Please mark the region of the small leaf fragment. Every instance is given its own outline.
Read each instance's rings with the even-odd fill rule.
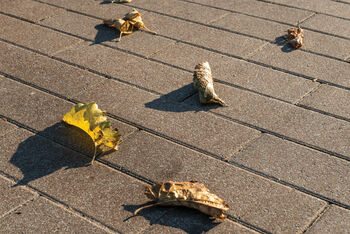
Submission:
[[[95,152],[91,163],[92,165],[96,156],[96,148],[102,145],[104,145],[110,148],[117,150],[119,141],[121,137],[118,131],[112,129],[110,123],[107,121],[106,112],[100,110],[95,102],[90,103],[86,104],[79,103],[75,106],[68,112],[64,115],[63,120],[66,123],[77,127],[81,129],[89,135],[93,141],[95,146]]]
[[[154,34],[158,34],[154,31],[153,31],[146,27],[142,20],[141,14],[135,9],[133,9],[133,11],[125,15],[123,19],[128,21],[137,28],[140,29],[145,29],[150,32]]]
[[[222,106],[227,106],[227,105],[223,100],[218,97],[214,90],[212,74],[210,66],[208,62],[203,62],[195,66],[194,74],[193,79],[193,84],[195,89],[198,90],[199,95],[200,103],[204,104],[209,103],[217,103],[221,105]]]
[[[157,183],[151,186],[146,186],[145,195],[150,199],[156,203],[139,208],[134,213],[135,216],[142,209],[158,205],[163,206],[184,206],[196,209],[206,214],[211,216],[216,219],[225,219],[224,211],[227,211],[229,208],[226,202],[215,194],[211,193],[207,187],[201,183],[195,181],[185,182],[177,182],[169,181]]]
[[[288,43],[292,45],[295,48],[299,48],[303,46],[304,30],[300,27],[299,22],[297,28],[291,28],[287,30],[288,34],[287,35],[288,39]]]
[[[111,0],[111,3],[129,3],[133,0]]]

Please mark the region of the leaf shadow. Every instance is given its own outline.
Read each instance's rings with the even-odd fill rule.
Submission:
[[[25,185],[35,180],[49,175],[62,168],[69,169],[89,166],[91,159],[83,156],[80,153],[91,156],[92,157],[94,150],[94,145],[90,136],[80,129],[61,122],[53,125],[35,134],[19,144],[16,151],[12,156],[9,162],[21,170],[23,177],[13,186]],[[101,149],[96,154],[102,154]]]
[[[117,43],[118,43],[117,39],[119,38],[120,34],[120,32],[114,28],[109,27],[103,24],[99,24],[95,26],[95,28],[97,31],[94,40],[90,45],[98,44],[104,42],[110,41],[114,41]],[[125,36],[124,34],[123,37]]]
[[[213,228],[220,224],[220,222],[217,222],[209,217],[209,216],[202,213],[197,210],[185,207],[156,206],[154,207],[150,207],[140,211],[136,216],[141,216],[150,222],[150,225],[156,225],[165,226],[173,228],[182,230],[184,232],[194,234],[198,234],[207,232]],[[139,208],[146,205],[152,204],[152,202],[148,202],[141,205],[122,205],[126,211],[134,213],[133,212]],[[158,219],[154,219],[152,214],[156,212],[161,212],[166,213],[162,217]],[[132,219],[135,215],[128,217],[125,221]]]
[[[197,91],[193,88],[193,84],[188,84],[167,94],[163,95],[156,99],[147,103],[145,103],[145,107],[151,109],[158,110],[166,112],[180,112],[197,111],[195,112],[202,111],[206,111],[220,107],[220,104],[207,104],[203,105],[199,103],[199,99]],[[182,97],[186,97],[181,99],[178,104],[173,102],[169,100],[177,100],[179,96]]]
[[[289,53],[295,50],[297,50],[289,44],[286,38],[286,36],[280,36],[275,38],[275,42],[273,42],[277,45],[281,46],[281,51],[287,53]]]

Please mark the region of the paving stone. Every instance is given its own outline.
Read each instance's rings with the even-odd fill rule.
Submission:
[[[350,63],[343,62],[334,60],[321,56],[312,54],[299,50],[285,51],[286,47],[282,47],[277,45],[271,45],[273,44],[267,46],[257,53],[251,57],[251,59],[260,62],[279,68],[294,72],[300,74],[312,77],[312,78],[324,80],[330,82],[348,87],[350,87],[350,81],[348,78],[350,75]]]
[[[104,78],[77,68],[34,53],[6,43],[0,42],[0,51],[8,56],[0,56],[0,70],[5,73],[48,90],[58,93],[66,97],[70,97],[84,90],[89,86],[91,86],[105,79]]]
[[[347,57],[350,50],[350,40],[339,38],[332,36],[316,32],[311,31],[305,28],[304,32],[305,36],[304,45],[301,49],[309,51],[312,53],[313,52],[324,55],[333,57],[344,60]]]
[[[142,176],[149,178],[154,181],[164,181],[168,180],[179,181],[186,181],[195,180],[203,183],[214,193],[228,202],[230,209],[228,213],[249,223],[272,232],[295,232],[310,222],[313,216],[325,203],[324,202],[301,193],[289,188],[264,179],[216,159],[209,157],[150,134],[140,131],[133,138],[129,138],[120,145],[120,150],[105,157],[107,161],[132,171]],[[173,216],[175,220],[185,215],[173,215],[169,210],[169,221]],[[157,210],[157,208],[149,208],[149,210]],[[178,223],[180,230],[182,226]],[[183,218],[188,222],[187,218]]]
[[[328,197],[344,204],[350,205],[350,198],[348,195],[350,180],[350,162],[331,156],[327,154],[298,145],[292,142],[269,135],[265,134],[263,136],[253,141],[241,151],[233,156],[231,160],[235,162],[264,173],[304,188],[315,193]]]
[[[172,92],[168,97],[177,100],[182,100],[192,94],[193,90],[191,86],[185,86],[192,83],[192,74],[178,69],[167,66],[118,51],[114,49],[98,45],[90,46],[86,43],[65,51],[56,55],[58,57],[94,70],[113,77],[159,93],[166,94]],[[111,92],[112,96],[118,95],[115,90]]]
[[[309,144],[315,146],[338,153],[350,158],[350,123],[345,121],[336,119],[332,117],[298,107],[294,105],[285,103],[235,88],[226,86],[217,83],[215,87],[216,93],[230,106],[225,108],[218,108],[218,106],[200,106],[197,94],[186,100],[186,103],[192,106],[213,112],[269,130]]]
[[[239,14],[232,13],[227,15],[219,20],[213,23],[213,25],[246,35],[250,35],[256,38],[275,42],[274,41],[281,36],[284,35],[287,28],[286,25],[276,23],[260,19],[250,16]]]
[[[207,232],[209,234],[223,234],[232,232],[233,233],[251,233],[249,234],[258,233],[250,229],[249,229],[237,223],[231,222],[223,222],[216,227],[212,229]]]
[[[204,61],[208,61],[211,67],[214,79],[222,80],[222,81],[241,86],[257,92],[269,95],[290,102],[295,102],[309,90],[317,86],[317,83],[303,79],[298,79],[297,77],[261,66],[257,65],[216,53],[181,43],[178,43],[152,56],[154,59],[192,71],[193,71],[196,64]]]
[[[128,176],[96,163],[92,166],[86,167],[76,166],[73,160],[71,162],[71,169],[58,171],[51,176],[43,178],[32,182],[33,186],[76,209],[98,220],[107,226],[122,232],[135,233],[143,229],[151,223],[156,222],[166,211],[165,209],[156,211],[148,210],[143,211],[141,215],[133,217],[133,213],[145,200],[143,192],[145,185]]]
[[[310,0],[306,1],[302,0],[271,0],[270,2],[282,4],[291,7],[291,9],[295,8],[299,8],[312,11],[320,12],[333,15],[335,16],[347,18],[349,19],[350,11],[350,6],[349,6],[345,4],[334,1],[329,2],[329,1]]]
[[[80,42],[81,40],[64,34],[29,23],[10,17],[4,15],[0,15],[0,30],[1,38],[15,43],[47,54],[51,54],[60,50],[64,48]]]
[[[91,223],[90,222],[78,217],[71,213],[53,204],[47,200],[42,198],[40,198],[22,207],[11,214],[0,220],[2,232],[7,233],[40,233],[44,231],[42,227],[45,227],[45,232],[76,233],[109,233],[101,229]]]
[[[307,96],[303,98],[300,104],[304,105],[320,110],[327,112],[350,119],[350,102],[349,104],[350,96],[350,91],[326,85],[321,85],[316,91]]]
[[[197,2],[197,3],[211,6],[215,8],[219,7],[220,8],[239,13],[248,14],[248,15],[260,17],[274,21],[277,21],[283,23],[292,24],[296,24],[300,20],[305,18],[311,14],[310,12],[278,5],[265,2],[262,2],[254,0],[227,1],[204,0],[191,0],[191,2]]]
[[[42,4],[35,1],[27,0],[2,0],[2,3],[0,7],[0,11],[33,21],[35,22],[60,14],[64,12],[64,11],[65,10],[54,7]]]
[[[319,31],[337,35],[344,37],[346,37],[349,41],[350,37],[350,21],[324,15],[320,14],[322,15],[316,15],[313,17],[304,22],[303,22],[302,26],[309,28],[315,29]],[[349,14],[348,17],[350,14],[350,4],[348,7],[349,11],[348,10]]]
[[[145,0],[136,1],[129,4],[131,8],[132,7],[139,8],[141,11],[146,10],[158,12],[161,14],[165,14],[179,18],[202,23],[208,23],[221,17],[225,14],[227,14],[227,11],[225,11],[205,6],[198,5],[183,1],[167,1]]]
[[[258,131],[236,124],[232,122],[200,111],[200,109],[189,106],[180,105],[176,103],[168,102],[166,97],[153,95],[147,92],[113,81],[107,80],[106,82],[97,86],[92,90],[80,94],[77,98],[82,101],[93,99],[102,104],[100,108],[105,109],[110,113],[136,123],[152,130],[173,138],[185,143],[208,151],[226,158],[233,151],[249,140],[259,135]],[[109,93],[113,90],[118,90],[118,103],[103,93]]]
[[[309,230],[306,231],[306,233],[346,233],[349,229],[350,231],[350,211],[339,207],[337,206],[332,205],[312,226]]]
[[[17,127],[18,126],[8,123],[6,118],[0,118],[0,137],[4,135],[8,132],[10,132],[16,129]]]
[[[149,55],[157,51],[171,43],[174,41],[161,37],[157,36],[147,32],[144,30],[136,31],[130,35],[123,35],[121,42],[116,41],[119,37],[119,32],[114,28],[109,28],[102,23],[102,19],[107,18],[123,18],[126,13],[130,12],[132,8],[126,7],[119,8],[120,4],[113,4],[108,6],[109,11],[106,9],[106,5],[91,2],[87,4],[85,2],[78,5],[75,3],[71,4],[64,1],[60,1],[54,4],[62,5],[76,11],[82,11],[82,13],[70,12],[42,21],[41,24],[61,30],[86,39],[91,40],[90,45],[105,43],[113,47],[139,54],[147,57]],[[142,15],[143,20],[148,27],[152,29],[152,26],[147,23],[148,18],[147,15]],[[112,12],[110,7],[115,5],[118,5],[118,8],[113,8]],[[83,13],[92,14],[90,17],[83,14]],[[95,9],[99,9],[96,13]],[[83,7],[79,5],[85,5]]]
[[[0,205],[0,217],[1,217],[12,210],[30,200],[34,198],[35,194],[31,192],[20,187],[13,187],[12,183],[5,179],[0,177],[0,198],[1,196]],[[3,225],[1,225],[2,227],[1,229],[3,230]],[[1,221],[3,219],[0,219],[0,223]]]

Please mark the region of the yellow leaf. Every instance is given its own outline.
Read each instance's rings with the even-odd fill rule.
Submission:
[[[78,127],[84,131],[90,136],[93,141],[95,145],[95,152],[91,164],[94,160],[96,155],[96,147],[103,145],[117,150],[119,141],[121,137],[117,130],[113,130],[109,122],[107,121],[106,112],[100,110],[95,102],[90,103],[86,104],[79,103],[75,106],[68,112],[63,116],[63,121],[71,125]]]
[[[133,9],[133,11],[125,15],[123,19],[130,22],[130,24],[135,26],[136,28],[141,29],[141,28],[145,29],[150,32],[154,34],[158,34],[154,31],[153,31],[146,27],[142,20],[141,14],[135,9]]]

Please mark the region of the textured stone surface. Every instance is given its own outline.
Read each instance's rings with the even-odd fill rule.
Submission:
[[[98,45],[88,46],[90,45],[84,43],[56,55],[61,58],[80,65],[85,66],[112,77],[159,93],[166,94],[174,91],[170,96],[176,100],[182,100],[194,91],[185,86],[192,82],[192,74],[181,70],[150,61],[109,48]],[[117,97],[119,94],[115,90],[110,90],[111,95]]]
[[[207,110],[260,127],[298,140],[303,142],[342,154],[350,158],[350,123],[345,121],[336,119],[319,113],[309,111],[291,104],[284,103],[234,88],[216,84],[215,88],[217,93],[230,106],[225,108],[218,108],[207,106],[201,108]],[[200,106],[197,94],[185,101],[190,105],[200,108]]]
[[[320,79],[348,87],[350,87],[350,81],[348,78],[350,75],[350,63],[343,62],[329,59],[323,56],[315,55],[305,52],[301,50],[293,50],[289,52],[288,51],[284,52],[284,46],[274,45],[269,45],[259,51],[251,57],[251,59],[269,65],[290,71],[295,73],[304,75],[309,76],[316,79]]]
[[[211,6],[214,8],[226,9],[233,12],[242,13],[245,15],[249,15],[264,18],[266,19],[283,23],[294,24],[310,15],[312,13],[308,11],[295,9],[287,7],[254,0],[225,1],[207,0],[191,0],[192,2],[196,2],[200,4]]]
[[[62,14],[65,10],[61,9],[36,2],[37,1],[27,0],[2,0],[2,3],[0,7],[0,11],[4,12],[23,18],[36,22],[59,14]]]
[[[16,129],[17,127],[14,125],[9,123],[6,118],[0,118],[0,137],[4,135],[9,132],[10,132]]]
[[[164,181],[168,180],[179,181],[185,181],[196,180],[203,183],[214,193],[228,202],[230,209],[228,213],[247,222],[272,232],[295,232],[302,229],[312,218],[314,213],[324,206],[325,202],[301,193],[289,188],[264,179],[255,175],[245,172],[231,165],[188,149],[154,136],[141,132],[121,144],[120,150],[104,158],[112,163],[133,171],[154,181]],[[191,222],[183,215],[173,214],[169,211],[169,220],[173,217],[173,221],[183,218],[185,223]],[[158,210],[158,208],[149,208],[149,210]]]
[[[60,33],[56,32],[52,30],[43,28],[39,26],[29,23],[10,17],[4,15],[0,15],[0,30],[1,38],[5,39],[9,41],[13,42],[44,53],[51,54],[55,52],[73,44],[79,43],[82,40]]]
[[[100,108],[104,109],[113,114],[128,120],[192,146],[200,148],[219,155],[223,157],[227,157],[236,149],[251,139],[259,135],[258,131],[243,126],[201,111],[197,108],[176,104],[178,103],[168,102],[166,97],[162,96],[157,96],[123,84],[108,80],[90,90],[80,94],[77,98],[84,101],[93,99],[102,104]],[[118,103],[112,100],[107,96],[103,92],[109,93],[118,90]]]
[[[6,213],[7,213],[19,206],[34,198],[35,194],[31,192],[20,187],[13,187],[14,184],[5,179],[1,177],[0,178],[0,198],[1,196],[0,205],[0,217],[7,215]],[[1,229],[3,230],[3,225],[1,225]],[[1,222],[1,218],[0,219],[0,224]]]
[[[4,57],[0,57],[0,70],[5,73],[22,80],[62,95],[66,97],[70,97],[86,89],[87,87],[92,86],[99,82],[104,80],[104,78],[83,70],[75,68],[71,66],[34,53],[6,43],[0,42],[0,50],[8,56]]]
[[[212,234],[223,234],[232,232],[235,233],[250,233],[248,234],[259,233],[243,226],[237,223],[231,222],[224,222],[220,224],[207,232],[207,233]]]
[[[340,89],[335,87],[331,87],[326,85],[322,85],[314,92],[307,96],[303,98],[300,104],[304,105],[333,114],[349,119],[350,119],[350,93],[348,90]]]
[[[257,92],[269,95],[290,102],[295,102],[309,90],[315,87],[317,84],[311,81],[300,79],[294,76],[250,63],[223,55],[215,53],[192,46],[181,43],[178,43],[158,53],[151,58],[184,68],[190,71],[194,70],[195,65],[201,62],[208,61],[211,67],[214,79],[222,80],[222,81],[241,86]]]
[[[348,205],[350,205],[350,199],[348,192],[350,189],[350,162],[325,154],[273,136],[264,134],[262,137],[253,141],[244,149],[230,159],[235,162],[262,172],[306,189],[313,192],[330,198]]]
[[[27,233],[39,233],[43,232],[43,227],[45,227],[45,232],[75,233],[79,233],[83,232],[88,233],[109,233],[99,228],[88,221],[76,216],[68,211],[57,206],[45,199],[40,198],[22,207],[4,218],[0,220],[1,228],[2,232],[11,233],[18,232]]]
[[[312,227],[305,233],[343,233],[348,231],[346,230],[350,230],[350,211],[333,205],[312,225]]]

